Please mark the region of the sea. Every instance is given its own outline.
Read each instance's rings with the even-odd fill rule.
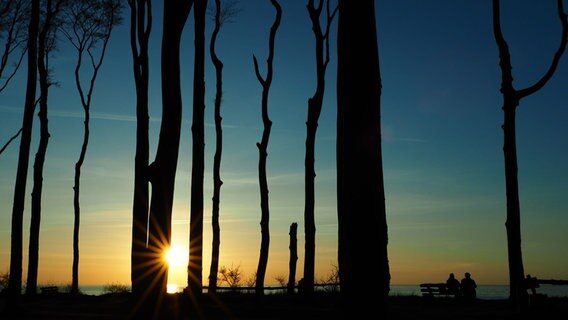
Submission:
[[[477,292],[478,299],[493,300],[508,299],[509,295],[509,285],[478,285]],[[568,297],[568,285],[553,285],[543,284],[537,289],[537,293],[541,294],[545,294],[549,297]],[[419,285],[391,285],[390,296],[420,296],[421,294]],[[83,294],[92,295],[100,295],[104,294],[104,286],[100,285],[86,285],[84,286],[80,286],[80,290]],[[184,289],[181,287],[173,288],[168,288],[168,292],[179,292]]]

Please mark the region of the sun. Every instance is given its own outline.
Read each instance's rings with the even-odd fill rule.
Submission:
[[[174,245],[167,251],[165,255],[165,259],[169,266],[170,267],[178,267],[182,266],[187,265],[188,261],[188,255],[187,251],[182,248],[182,247]]]

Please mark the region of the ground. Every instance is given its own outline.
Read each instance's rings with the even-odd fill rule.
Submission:
[[[158,319],[347,319],[358,319],[361,317],[342,317],[338,305],[338,296],[334,294],[319,294],[309,301],[297,295],[272,294],[261,297],[242,293],[240,294],[222,294],[215,296],[205,294],[199,309],[186,302],[183,294],[169,295],[164,314]],[[568,319],[568,298],[544,298],[537,301],[527,310],[519,313],[507,300],[479,300],[467,302],[449,298],[436,298],[430,299],[417,296],[395,296],[389,298],[387,310],[377,309],[375,315],[371,314],[364,317],[371,319],[482,319],[512,319],[525,318],[548,319]],[[33,298],[23,297],[19,307],[11,313],[7,313],[5,297],[0,297],[0,319],[130,319],[132,307],[129,293],[109,294],[98,296],[83,295],[75,296],[64,293],[48,295],[39,295]],[[356,310],[352,310],[356,316]]]

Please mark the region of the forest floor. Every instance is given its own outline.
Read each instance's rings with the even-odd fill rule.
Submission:
[[[309,300],[296,295],[274,294],[257,297],[252,294],[220,294],[216,296],[204,294],[203,300],[198,311],[187,304],[183,294],[168,295],[165,304],[165,312],[158,319],[360,319],[355,311],[354,317],[342,317],[339,307],[337,294],[318,294]],[[376,314],[365,315],[365,319],[480,319],[488,320],[495,319],[568,319],[568,298],[544,298],[523,312],[516,311],[507,300],[477,300],[468,303],[451,298],[438,298],[430,299],[418,296],[395,296],[389,297],[386,315],[378,309]],[[107,294],[99,296],[83,295],[74,296],[64,293],[41,295],[33,298],[22,297],[20,305],[8,314],[5,297],[0,296],[0,319],[131,319],[132,306],[129,293],[115,294]]]

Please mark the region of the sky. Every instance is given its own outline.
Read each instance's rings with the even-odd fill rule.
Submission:
[[[389,238],[388,251],[392,285],[444,281],[451,271],[459,278],[468,271],[479,284],[508,284],[503,144],[499,58],[492,30],[490,0],[401,0],[375,2],[382,84],[381,109],[385,195]],[[114,32],[96,84],[91,109],[91,135],[81,178],[80,285],[130,283],[131,216],[135,144],[135,95],[129,41],[129,15]],[[268,50],[268,33],[276,13],[268,0],[239,1],[240,12],[222,29],[218,42],[218,55],[224,64],[223,121],[224,145],[222,162],[220,266],[240,267],[245,282],[256,272],[260,246],[260,207],[257,146],[263,130],[260,114],[262,89],[254,74],[252,54],[256,55],[264,75]],[[314,41],[305,0],[282,1],[283,15],[276,37],[273,83],[269,95],[269,116],[273,122],[267,157],[271,238],[265,283],[276,283],[276,277],[288,277],[290,224],[298,222],[298,255],[296,280],[303,275],[304,156],[308,99],[315,91]],[[563,57],[553,78],[543,89],[521,101],[517,114],[517,136],[522,226],[522,247],[525,271],[540,278],[568,279],[568,217],[567,118],[568,56]],[[39,283],[70,284],[71,280],[73,217],[73,177],[81,146],[83,114],[73,78],[75,52],[63,42],[50,62],[59,85],[50,91],[49,108],[50,137],[45,167],[40,244]],[[561,31],[554,1],[502,1],[502,29],[511,49],[515,88],[520,89],[532,85],[545,73],[559,44]],[[324,279],[337,263],[337,225],[335,147],[336,103],[336,55],[334,23],[325,97],[316,139],[316,279]],[[172,244],[187,252],[190,196],[193,53],[193,18],[190,14],[182,39],[182,64],[183,119],[172,222]],[[208,283],[211,249],[211,227],[212,169],[215,140],[213,122],[214,70],[207,53],[206,78],[206,143],[203,282]],[[11,217],[19,139],[0,155],[0,273],[9,271]],[[154,1],[154,26],[151,37],[150,124],[151,159],[155,156],[161,115],[159,68],[162,12],[161,1]],[[21,126],[25,89],[25,65],[7,89],[0,93],[0,140],[3,145]],[[38,121],[35,117],[24,217],[24,282],[26,277],[32,165],[39,138]],[[171,266],[169,283],[186,286],[185,265]],[[373,280],[373,259],[369,257],[369,280]],[[212,30],[212,21],[208,19],[207,44]]]

